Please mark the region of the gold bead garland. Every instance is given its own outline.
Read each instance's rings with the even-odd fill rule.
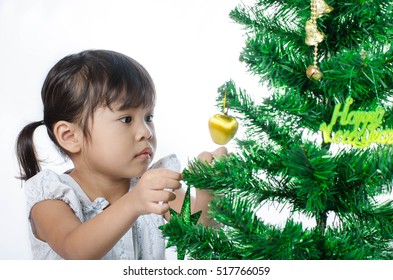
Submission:
[[[323,73],[320,70],[318,66],[318,44],[324,40],[324,34],[318,30],[317,23],[317,18],[318,18],[330,12],[334,9],[328,5],[322,0],[311,0],[311,17],[306,23],[305,29],[306,33],[305,43],[310,46],[314,46],[314,60],[313,65],[311,65],[307,68],[306,73],[308,78],[315,81],[319,81],[323,77]]]

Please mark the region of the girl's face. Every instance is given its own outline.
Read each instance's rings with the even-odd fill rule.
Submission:
[[[90,128],[91,139],[85,143],[84,154],[84,161],[90,172],[96,172],[114,180],[141,176],[147,169],[153,159],[157,144],[153,120],[154,108],[145,108],[139,107],[120,111],[106,107],[97,109],[94,114],[93,122]]]

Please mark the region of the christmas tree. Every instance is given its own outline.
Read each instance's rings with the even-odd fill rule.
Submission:
[[[253,6],[240,4],[231,11],[230,18],[244,27],[246,42],[239,59],[248,66],[249,73],[259,77],[261,83],[268,88],[270,95],[258,103],[252,99],[245,89],[238,88],[232,79],[218,88],[217,107],[222,108],[223,98],[246,131],[242,139],[236,139],[237,151],[211,164],[194,161],[183,171],[184,179],[188,186],[213,189],[216,195],[210,206],[210,216],[221,226],[206,227],[191,221],[190,217],[174,214],[169,223],[162,228],[169,245],[173,245],[190,259],[382,259],[393,259],[393,202],[388,196],[392,190],[393,168],[393,116],[392,112],[393,98],[393,0],[258,0]],[[266,221],[260,214],[262,207],[273,203],[291,210],[283,225]],[[304,226],[304,219],[294,219],[297,214],[314,222],[314,226]],[[330,224],[327,218],[333,216],[336,222]]]

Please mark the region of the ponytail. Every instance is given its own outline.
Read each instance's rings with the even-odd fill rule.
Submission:
[[[33,139],[33,135],[36,128],[44,124],[44,121],[35,122],[31,123],[24,127],[17,137],[16,152],[19,165],[20,169],[20,179],[26,180],[32,177],[38,173],[41,169],[34,145]]]

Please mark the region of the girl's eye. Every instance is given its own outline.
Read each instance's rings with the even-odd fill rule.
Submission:
[[[149,115],[146,117],[146,121],[149,122],[153,122],[153,117],[155,116],[151,115]]]
[[[132,120],[133,119],[129,116],[125,117],[124,117],[120,119],[121,122],[126,123],[130,123]]]

